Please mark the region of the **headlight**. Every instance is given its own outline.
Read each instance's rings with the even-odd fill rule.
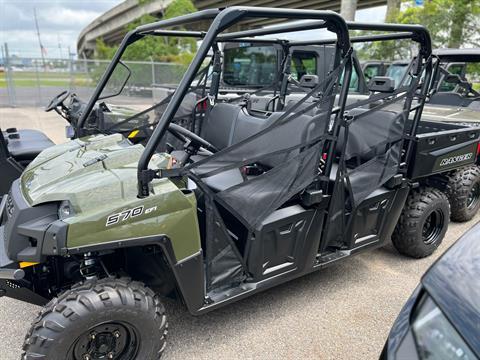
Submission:
[[[462,338],[430,297],[425,296],[417,312],[413,322],[413,332],[415,337],[418,354],[420,359],[454,359],[471,360],[477,358]]]
[[[58,216],[60,220],[61,220],[65,219],[74,215],[73,207],[71,205],[69,201],[62,201],[59,206],[58,212]]]

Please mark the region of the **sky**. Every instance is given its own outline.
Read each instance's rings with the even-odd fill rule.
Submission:
[[[34,15],[34,9],[36,9],[42,44],[46,49],[46,56],[54,58],[68,57],[68,47],[70,51],[76,53],[76,41],[81,30],[97,17],[109,9],[122,2],[124,0],[0,0],[0,46],[7,42],[10,54],[25,57],[40,57],[41,55],[35,28]],[[356,21],[368,21],[383,22],[385,14],[386,6],[356,11]]]
[[[0,0],[0,41],[2,45],[7,41],[10,54],[28,57],[37,57],[41,56],[35,28],[34,15],[34,8],[36,9],[42,42],[47,51],[47,57],[68,57],[68,49],[69,45],[72,52],[76,52],[76,41],[81,30],[92,21],[106,11],[121,2],[123,0]]]

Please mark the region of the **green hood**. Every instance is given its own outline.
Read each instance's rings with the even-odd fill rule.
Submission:
[[[136,191],[137,171],[137,163],[145,147],[139,144],[133,145],[120,134],[108,135],[110,136],[99,135],[73,140],[44,150],[27,168],[24,172],[21,179],[22,189],[25,197],[31,206],[47,202],[69,200],[76,211],[81,211],[86,206],[109,204],[112,200],[121,201]],[[157,168],[166,166],[168,162],[168,157],[157,155],[152,158],[151,166]]]

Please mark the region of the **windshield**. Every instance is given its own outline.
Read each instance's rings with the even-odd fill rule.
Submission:
[[[120,61],[114,69],[102,91],[92,112],[87,120],[87,124],[95,125],[100,132],[107,133],[119,132],[133,140],[142,140],[147,138],[162,115],[170,98],[181,80],[187,68],[197,49],[197,39],[185,37],[177,40],[173,45],[172,38],[152,35],[146,36],[127,47]],[[194,97],[186,97],[186,107],[181,107],[180,112],[191,114],[195,105]],[[93,69],[92,73],[100,80],[103,68]],[[204,64],[209,65],[208,58]],[[207,75],[205,70],[202,74]]]
[[[374,77],[377,76],[381,76],[381,70],[382,66],[379,64],[368,64],[364,69],[364,73],[365,79],[367,83]]]
[[[386,72],[385,76],[388,77],[393,78],[395,82],[395,86],[398,87],[401,83],[402,79],[403,79],[408,68],[408,64],[404,63],[406,64],[393,64],[389,66]]]
[[[237,48],[224,48],[224,69],[223,80],[225,84],[233,86],[264,86],[272,84],[275,80],[275,76],[278,65],[278,60],[277,49],[271,45],[261,46],[253,46],[250,44],[241,44]]]
[[[291,73],[292,77],[296,80],[300,80],[304,75],[318,75],[317,55],[315,52],[305,51],[293,51],[291,63]]]
[[[470,62],[468,63],[444,63],[440,65],[451,74],[459,75],[461,80],[463,80],[471,84],[473,90],[480,92],[480,62]],[[448,81],[445,76],[439,86],[439,91],[444,92],[463,92],[462,87],[458,86],[458,82]]]

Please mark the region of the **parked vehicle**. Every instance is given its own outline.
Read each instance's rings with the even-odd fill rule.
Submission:
[[[480,49],[444,49],[433,52],[437,58],[435,75],[431,85],[430,94],[424,109],[422,118],[433,121],[479,127],[480,123],[480,90],[478,85],[480,81]],[[443,179],[444,189],[450,201],[452,221],[466,221],[471,219],[478,211],[480,207],[480,168],[477,160],[475,164],[454,170]]]
[[[37,130],[10,128],[0,132],[0,171],[3,175],[0,179],[0,199],[10,188],[14,180],[18,179],[24,170],[41,152],[55,144],[45,134]],[[152,130],[151,121],[148,116],[129,118],[133,115],[137,115],[135,111],[127,107],[108,104],[102,101],[95,109],[84,126],[86,131],[91,134],[114,133],[122,134],[134,143],[145,142]],[[67,91],[63,91],[53,99],[45,109],[47,112],[54,110],[70,124],[66,129],[66,137],[72,139],[78,137],[75,131],[78,118],[86,104],[74,94]]]
[[[5,131],[0,130],[0,171],[2,175],[0,182],[0,200],[5,193],[9,190],[11,185],[14,180],[18,179],[24,169],[40,152],[54,144],[46,135],[39,131],[33,130],[18,130],[15,128],[10,128]]]
[[[33,160],[0,204],[0,294],[45,306],[26,335],[24,359],[43,357],[50,359],[159,358],[165,347],[168,320],[159,296],[177,292],[192,314],[202,314],[276,285],[320,269],[355,254],[383,245],[392,236],[395,247],[403,254],[416,258],[430,255],[441,242],[448,226],[449,206],[446,196],[430,184],[437,176],[461,164],[474,163],[480,134],[476,129],[448,124],[440,132],[431,135],[431,123],[419,123],[432,72],[430,35],[423,26],[386,24],[349,24],[350,29],[397,32],[419,44],[417,67],[411,71],[411,84],[397,91],[387,82],[373,82],[372,95],[364,101],[346,104],[354,60],[347,24],[334,12],[275,8],[231,7],[221,10],[209,10],[141,26],[127,34],[75,126],[78,139],[46,149]],[[290,104],[284,102],[291,76],[282,79],[282,92],[273,110],[251,109],[248,96],[241,101],[223,101],[218,97],[222,70],[218,42],[254,42],[259,35],[305,30],[305,23],[288,24],[278,28],[225,33],[228,28],[248,18],[315,19],[315,28],[325,28],[335,34],[333,68],[321,82],[312,78],[303,98]],[[146,145],[129,143],[121,134],[91,135],[85,126],[103,94],[127,47],[143,38],[185,35],[203,39],[199,48]],[[193,108],[201,125],[199,134],[172,122],[190,92],[198,90],[199,76],[208,73],[202,66],[209,52],[213,52],[210,85],[198,91],[206,93]],[[167,29],[196,22],[212,21],[208,32]],[[180,150],[162,143],[167,131],[185,144]],[[388,36],[371,36],[368,41],[386,40]],[[138,112],[140,118],[154,107]],[[426,76],[418,91],[422,73]]]
[[[438,59],[438,64],[437,75],[432,83],[432,93],[429,99],[429,110],[426,116],[430,119],[476,126],[480,126],[480,69],[480,48],[475,49],[446,49],[436,50],[434,53]]]
[[[480,284],[478,280],[480,276],[478,265],[480,261],[480,225],[477,224],[460,238],[441,258],[432,265],[422,278],[420,283],[411,296],[407,301],[393,325],[380,359],[475,359],[480,358],[480,342],[478,325],[480,321]]]

